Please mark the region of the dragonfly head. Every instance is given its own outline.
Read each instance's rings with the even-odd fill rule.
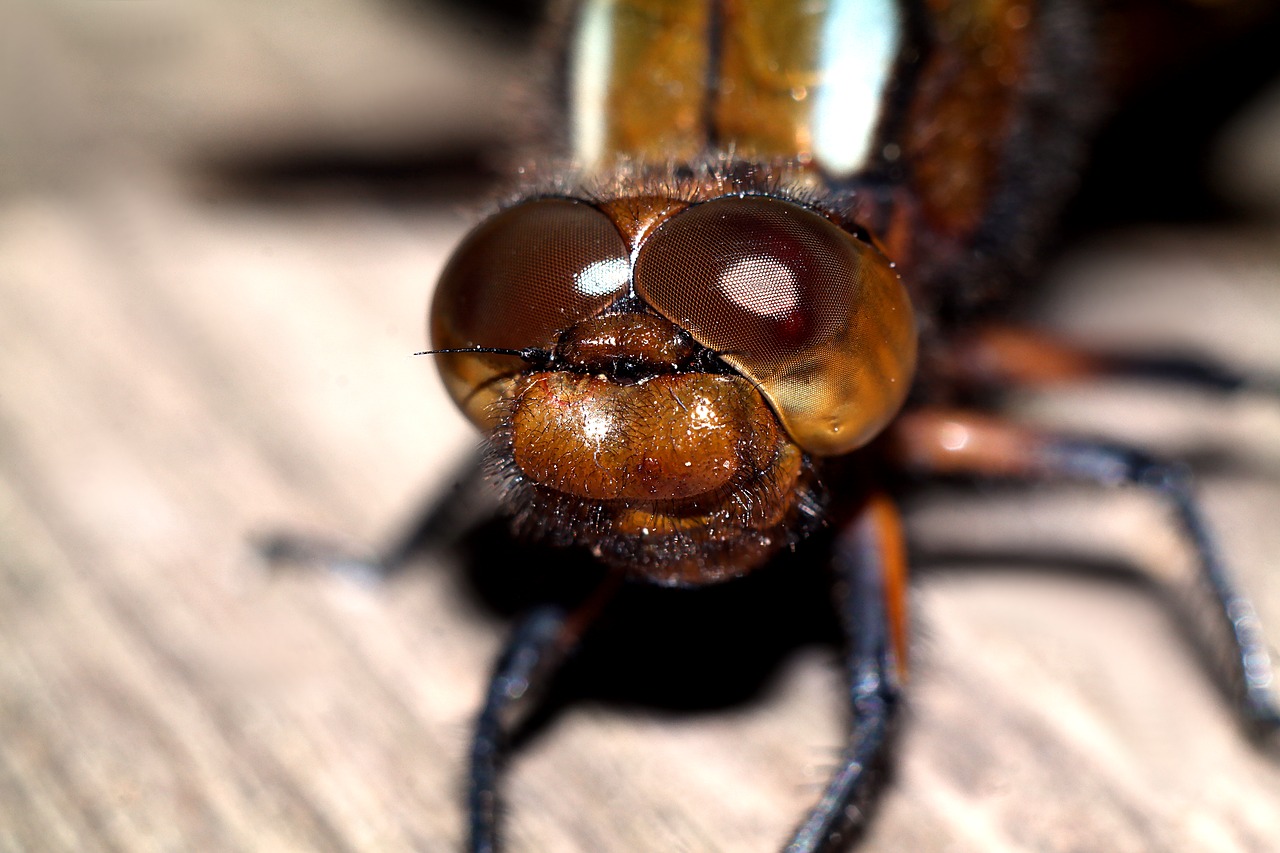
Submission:
[[[431,308],[431,338],[446,387],[466,415],[488,436],[519,527],[561,541],[587,544],[603,559],[666,583],[702,583],[745,572],[797,537],[816,513],[817,486],[812,459],[849,453],[871,440],[895,414],[909,390],[915,360],[915,324],[905,289],[881,252],[816,211],[773,197],[729,195],[695,203],[655,198],[638,217],[635,204],[597,204],[562,198],[530,200],[497,214],[466,238],[445,270]]]

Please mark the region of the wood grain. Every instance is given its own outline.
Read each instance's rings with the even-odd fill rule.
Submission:
[[[370,3],[28,3],[0,0],[0,52],[15,68],[0,100],[0,340],[0,851],[377,851],[458,849],[462,833],[461,776],[471,718],[508,619],[476,596],[451,559],[437,558],[381,589],[316,574],[267,575],[246,544],[251,532],[291,526],[375,543],[406,520],[423,496],[445,484],[472,441],[424,359],[415,359],[429,287],[470,213],[329,188],[280,196],[215,192],[203,169],[217,154],[274,151],[295,141],[349,152],[432,137],[480,139],[502,122],[488,94],[520,58],[471,41],[468,27]],[[1167,612],[1140,587],[1100,577],[974,559],[922,573],[913,604],[921,635],[897,770],[865,851],[1268,851],[1280,848],[1280,766],[1246,744]],[[643,700],[575,702],[530,743],[511,769],[509,831],[512,850],[772,850],[811,800],[840,743],[842,705],[834,649],[802,645],[732,700],[693,710]],[[1254,225],[1131,231],[1079,248],[1052,274],[1043,314],[1089,340],[1188,345],[1259,370],[1280,368],[1280,227],[1280,189],[1266,153],[1280,146],[1280,125],[1255,117],[1233,150],[1262,151],[1246,184],[1264,213]],[[1263,399],[1216,400],[1129,383],[1020,397],[1026,417],[1128,439],[1167,453],[1231,460],[1202,470],[1203,497],[1227,552],[1273,627],[1280,624],[1280,403]],[[948,492],[930,492],[911,512],[915,540],[930,552],[1117,554],[1156,569],[1180,564],[1157,508],[1130,495]],[[734,661],[710,655],[706,680],[733,679]]]

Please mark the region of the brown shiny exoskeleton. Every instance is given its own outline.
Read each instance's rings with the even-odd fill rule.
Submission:
[[[1225,389],[1241,383],[1229,374],[1167,359],[1123,359],[1087,352],[1027,331],[963,323],[990,297],[1019,278],[1072,185],[1093,131],[1127,76],[1121,57],[1146,33],[1117,6],[1080,0],[650,0],[582,0],[563,11],[554,73],[559,109],[543,118],[552,150],[534,159],[514,200],[476,227],[455,251],[429,308],[431,345],[447,390],[487,442],[485,473],[498,481],[506,509],[520,534],[587,549],[617,577],[679,587],[720,583],[754,571],[825,524],[832,532],[830,559],[847,637],[852,719],[847,748],[820,799],[787,846],[792,851],[824,850],[857,826],[899,704],[906,664],[905,550],[888,472],[1076,481],[1147,488],[1170,503],[1219,609],[1209,642],[1231,648],[1233,696],[1245,720],[1261,732],[1280,728],[1271,664],[1247,598],[1234,587],[1214,548],[1183,469],[1122,446],[1049,433],[967,406],[973,389],[1137,372]],[[515,722],[573,645],[616,581],[574,613],[539,609],[520,626],[498,665],[474,741],[470,781],[471,849],[496,847],[498,771]],[[1209,28],[1253,6],[1244,2],[1177,12]]]

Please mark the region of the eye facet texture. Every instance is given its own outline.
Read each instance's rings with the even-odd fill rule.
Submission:
[[[561,199],[539,199],[505,210],[477,227],[456,251],[441,278],[432,306],[432,330],[435,347],[478,346],[518,349],[552,346],[559,331],[600,311],[627,289],[631,277],[626,248],[617,228],[604,214],[584,203]]]
[[[713,200],[687,209],[665,222],[645,243],[636,260],[635,289],[655,309],[759,385],[794,441],[817,456],[843,454],[869,441],[897,411],[909,388],[915,357],[915,325],[906,291],[881,253],[823,217],[796,204],[767,197],[734,197]]]

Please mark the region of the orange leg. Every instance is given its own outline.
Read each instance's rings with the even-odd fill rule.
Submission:
[[[908,647],[909,625],[907,592],[908,584],[908,561],[902,519],[896,504],[885,493],[877,492],[868,497],[841,544],[841,550],[857,549],[857,561],[879,575],[882,586],[881,595],[885,610],[887,635],[898,681],[905,682],[908,671]]]
[[[1280,396],[1280,384],[1275,377],[1251,376],[1201,358],[1184,354],[1134,354],[1092,349],[1063,340],[1049,333],[1016,326],[988,325],[951,342],[937,361],[943,375],[960,387],[978,390],[996,390],[1009,387],[1039,387],[1110,377],[1143,379],[1181,384],[1214,392],[1254,391]]]

